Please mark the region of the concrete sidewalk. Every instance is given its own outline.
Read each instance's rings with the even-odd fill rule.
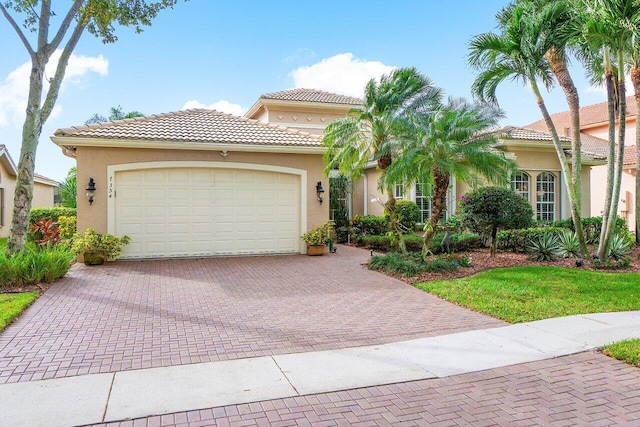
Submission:
[[[490,329],[453,334],[373,346],[252,358],[157,368],[0,385],[0,418],[5,426],[71,426],[114,421],[177,412],[364,387],[448,376],[558,357],[593,349],[619,340],[640,337],[640,311],[571,316]]]

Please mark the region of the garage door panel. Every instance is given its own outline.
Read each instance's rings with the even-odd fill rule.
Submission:
[[[192,168],[170,168],[139,171],[126,171],[115,173],[115,215],[116,234],[126,234],[132,237],[132,244],[125,248],[123,258],[167,257],[299,252],[300,176],[267,171]]]

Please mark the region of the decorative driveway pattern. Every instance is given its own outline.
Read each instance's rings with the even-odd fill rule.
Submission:
[[[109,427],[200,426],[391,426],[640,426],[640,369],[629,366],[596,352],[586,352],[575,355],[438,379],[411,382],[237,405],[164,415],[99,425]]]
[[[370,252],[340,245],[337,253],[320,257],[294,256],[277,256],[118,262],[101,267],[74,266],[66,277],[51,288],[26,311],[21,318],[0,335],[0,383],[25,381],[146,368],[377,344],[464,331],[502,326],[507,323],[450,304],[399,281],[366,269],[361,264],[367,261]]]

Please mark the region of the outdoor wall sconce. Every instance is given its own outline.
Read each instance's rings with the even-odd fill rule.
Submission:
[[[96,187],[95,189],[95,183],[93,178],[90,178],[89,182],[86,188],[86,196],[90,204],[91,205],[93,204]]]
[[[323,202],[323,196],[325,191],[322,186],[321,181],[318,181],[315,188],[316,188],[317,198],[318,201],[321,205]]]

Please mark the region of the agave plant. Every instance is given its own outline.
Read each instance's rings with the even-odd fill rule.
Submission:
[[[613,235],[610,243],[609,254],[610,257],[616,260],[620,260],[626,257],[630,254],[632,247],[632,243],[625,235],[620,234]]]
[[[581,250],[580,249],[580,243],[578,238],[576,234],[570,230],[565,230],[557,235],[558,241],[558,247],[560,255],[564,258],[575,257],[580,257]]]
[[[561,256],[557,235],[550,233],[546,233],[532,240],[527,247],[530,257],[536,261],[554,261],[559,256]]]

